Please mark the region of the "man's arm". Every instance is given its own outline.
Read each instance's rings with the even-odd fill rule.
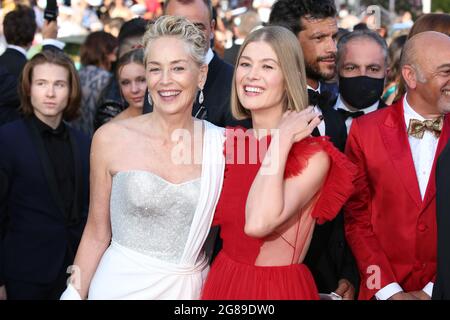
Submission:
[[[57,22],[55,21],[48,22],[50,21],[45,20],[42,29],[42,35],[43,39],[42,44],[43,50],[50,50],[61,51],[64,49],[65,43],[57,40],[57,35],[58,29]]]

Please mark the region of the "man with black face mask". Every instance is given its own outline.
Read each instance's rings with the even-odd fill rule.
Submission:
[[[380,98],[382,94],[384,86],[384,82],[387,71],[387,46],[385,41],[376,33],[370,30],[356,30],[342,37],[338,43],[337,60],[337,65],[339,77],[339,96],[334,107],[341,115],[345,121],[348,133],[353,119],[386,106]]]

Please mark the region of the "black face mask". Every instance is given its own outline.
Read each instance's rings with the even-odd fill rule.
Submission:
[[[358,109],[363,109],[369,107],[379,100],[383,92],[384,86],[384,78],[378,79],[365,76],[352,77],[350,78],[339,76],[339,91],[344,101],[348,103],[351,106]]]

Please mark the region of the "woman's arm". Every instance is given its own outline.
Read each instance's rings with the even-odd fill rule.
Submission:
[[[91,152],[90,192],[90,198],[89,213],[87,221],[75,259],[73,272],[71,278],[71,283],[79,293],[81,298],[86,299],[91,280],[98,266],[100,260],[110,243],[111,237],[110,208],[109,206],[112,180],[111,175],[108,169],[108,164],[112,154],[112,145],[109,137],[114,137],[114,133],[110,129],[111,125],[106,125],[99,129],[95,134],[93,139]]]
[[[280,123],[278,139],[273,139],[263,161],[273,161],[277,162],[276,171],[267,173],[260,169],[250,189],[246,205],[246,215],[245,234],[254,237],[263,237],[270,234],[308,203],[321,187],[328,173],[330,161],[326,152],[320,151],[310,157],[307,165],[300,175],[284,180],[284,174],[285,166],[292,144],[310,135],[312,131],[321,120],[314,115],[313,119],[308,125],[309,119],[303,120],[299,114],[292,114],[283,117]]]

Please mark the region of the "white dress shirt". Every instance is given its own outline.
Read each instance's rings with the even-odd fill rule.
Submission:
[[[52,45],[56,47],[61,50],[63,50],[65,46],[65,43],[55,39],[43,39],[41,43],[42,46],[47,45]],[[8,44],[7,47],[15,50],[21,53],[27,58],[29,58],[27,56],[28,52],[22,47],[14,45]]]
[[[419,139],[408,135],[408,137],[417,178],[422,199],[423,200],[427,187],[434,159],[439,139],[431,132],[426,130],[422,139]],[[392,283],[379,290],[376,294],[376,299],[385,300],[397,293],[403,291],[402,287],[397,283]],[[415,111],[409,104],[407,100],[407,95],[403,98],[404,116],[407,129],[408,127],[410,119],[416,119],[422,121],[427,120]],[[433,283],[429,282],[422,290],[431,297],[433,288]]]
[[[9,45],[8,43],[7,48],[13,49],[21,53],[26,57],[27,57],[27,51],[23,48],[19,46],[13,45]]]
[[[205,56],[205,62],[208,66],[209,64],[212,60],[214,58],[214,54],[211,48],[209,48]]]
[[[326,121],[321,121],[317,127],[321,136],[324,136],[326,131],[325,122]],[[313,90],[314,91],[320,94],[321,92],[320,83],[319,81],[319,85],[317,89],[314,89],[308,85],[307,84],[307,89]],[[317,114],[322,115],[322,112],[318,105],[314,105],[314,110]]]
[[[350,112],[356,112],[361,111],[365,113],[363,114],[367,114],[369,113],[377,110],[379,105],[379,101],[368,107],[363,109],[359,109],[350,107],[347,106],[342,99],[340,93],[334,106],[334,110],[343,109]],[[347,134],[349,133],[353,119],[352,117],[348,117],[345,122],[345,123],[347,130]]]

